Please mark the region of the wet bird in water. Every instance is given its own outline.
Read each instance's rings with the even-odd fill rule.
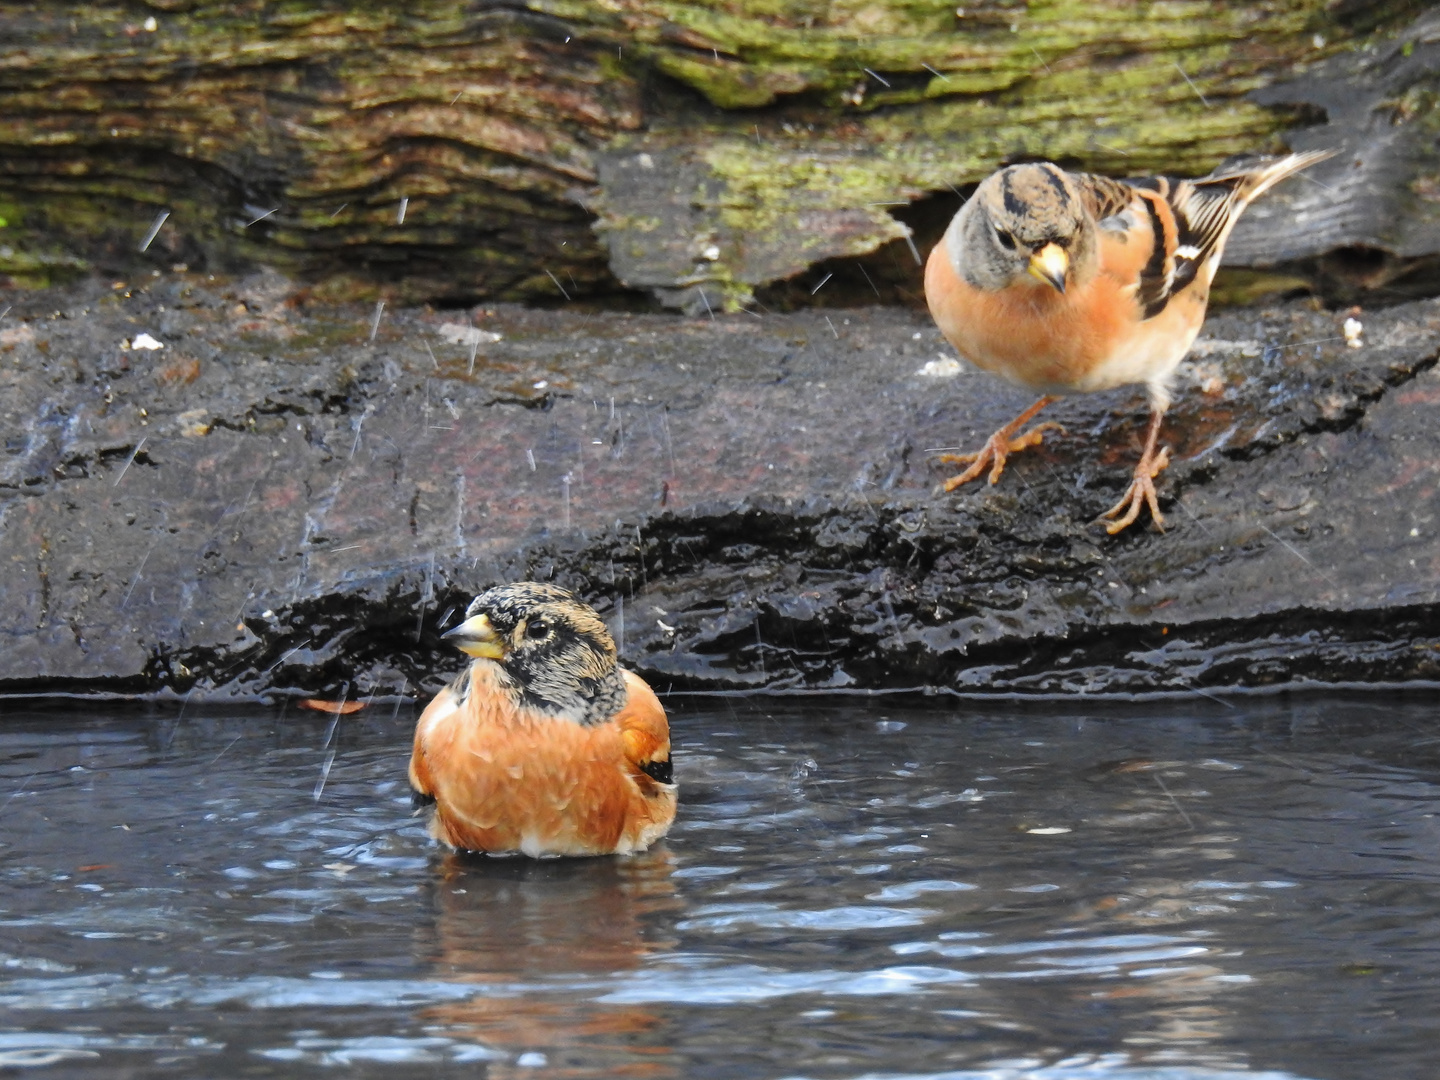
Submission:
[[[643,850],[666,834],[675,816],[677,797],[672,775],[668,721],[656,696],[640,678],[618,667],[615,642],[597,613],[565,590],[552,585],[524,582],[492,588],[470,603],[466,620],[443,636],[474,659],[469,668],[434,698],[417,723],[408,777],[418,800],[431,803],[431,835],[455,848],[492,853],[519,852],[532,856],[624,854]]]
[[[1228,163],[1195,182],[1162,177],[1124,181],[1067,172],[1046,161],[1007,167],[988,177],[955,217],[927,262],[925,288],[929,309],[943,334],[964,358],[981,368],[1045,395],[971,454],[943,454],[938,460],[970,466],[944,484],[948,492],[990,470],[989,483],[999,480],[1008,454],[1042,442],[1044,432],[1060,425],[1045,422],[1022,433],[1020,429],[1058,396],[1143,383],[1149,392],[1150,418],[1144,450],[1127,493],[1105,515],[1112,535],[1131,525],[1146,505],[1157,527],[1164,528],[1153,480],[1169,461],[1169,448],[1155,449],[1162,419],[1171,399],[1167,381],[1192,344],[1204,320],[1209,289],[1233,225],[1250,202],[1287,177],[1331,155],[1322,151]]]

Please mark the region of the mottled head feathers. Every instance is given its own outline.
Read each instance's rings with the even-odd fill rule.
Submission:
[[[603,722],[625,704],[626,690],[617,663],[617,649],[605,623],[593,609],[562,588],[543,583],[523,582],[494,587],[476,598],[468,607],[465,621],[443,636],[482,663],[496,663],[522,706],[584,724]]]
[[[977,289],[997,290],[1030,279],[1032,284],[1047,283],[1063,294],[1068,283],[1087,279],[1094,271],[1096,256],[1095,222],[1073,177],[1048,161],[1006,167],[986,179],[956,217],[944,240],[955,271]]]

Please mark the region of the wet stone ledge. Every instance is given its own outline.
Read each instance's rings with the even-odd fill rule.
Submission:
[[[987,376],[960,370],[924,314],[893,308],[711,318],[497,308],[446,311],[322,306],[273,273],[230,281],[174,274],[17,296],[0,329],[0,694],[93,693],[220,699],[288,693],[376,696],[430,692],[461,662],[438,638],[471,595],[497,581],[542,577],[576,588],[609,618],[627,663],[664,689],[932,688],[978,694],[1213,692],[1214,688],[1440,680],[1440,436],[1433,419],[1440,402],[1440,304],[1428,300],[1362,314],[1364,347],[1347,347],[1339,314],[1303,304],[1215,313],[1180,377],[1164,436],[1177,458],[1160,482],[1168,532],[1138,527],[1112,539],[1093,521],[1124,489],[1143,437],[1144,399],[1130,390],[1069,400],[1052,410],[1067,432],[1014,459],[999,485],[939,494],[933,448],[977,445],[1029,399]],[[145,333],[165,348],[134,347]]]

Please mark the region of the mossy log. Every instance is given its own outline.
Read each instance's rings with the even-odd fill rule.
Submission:
[[[414,299],[539,298],[638,287],[687,304],[739,305],[760,285],[790,278],[822,260],[861,255],[909,235],[893,209],[973,182],[1001,161],[1042,155],[1108,173],[1203,172],[1229,153],[1266,148],[1306,104],[1260,104],[1246,95],[1407,24],[1424,5],[1410,0],[1366,4],[1320,0],[1117,3],[1112,0],[989,0],[960,8],[941,0],[534,0],[472,4],[155,0],[145,3],[0,5],[0,274],[30,286],[90,268],[129,270],[139,261],[220,269],[258,262],[277,266],[332,296]]]

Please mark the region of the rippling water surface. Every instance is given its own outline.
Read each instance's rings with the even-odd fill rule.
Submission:
[[[1428,701],[1375,697],[1325,701],[1099,707],[1061,712],[952,704],[923,710],[884,702],[671,701],[682,811],[669,840],[640,858],[563,861],[457,857],[435,848],[410,810],[405,770],[414,711],[383,706],[341,719],[282,710],[211,715],[7,707],[0,719],[0,1066],[50,1076],[462,1075],[471,1077],[952,1078],[967,1080],[1186,1080],[1436,1076],[1440,1028],[1440,734]]]

